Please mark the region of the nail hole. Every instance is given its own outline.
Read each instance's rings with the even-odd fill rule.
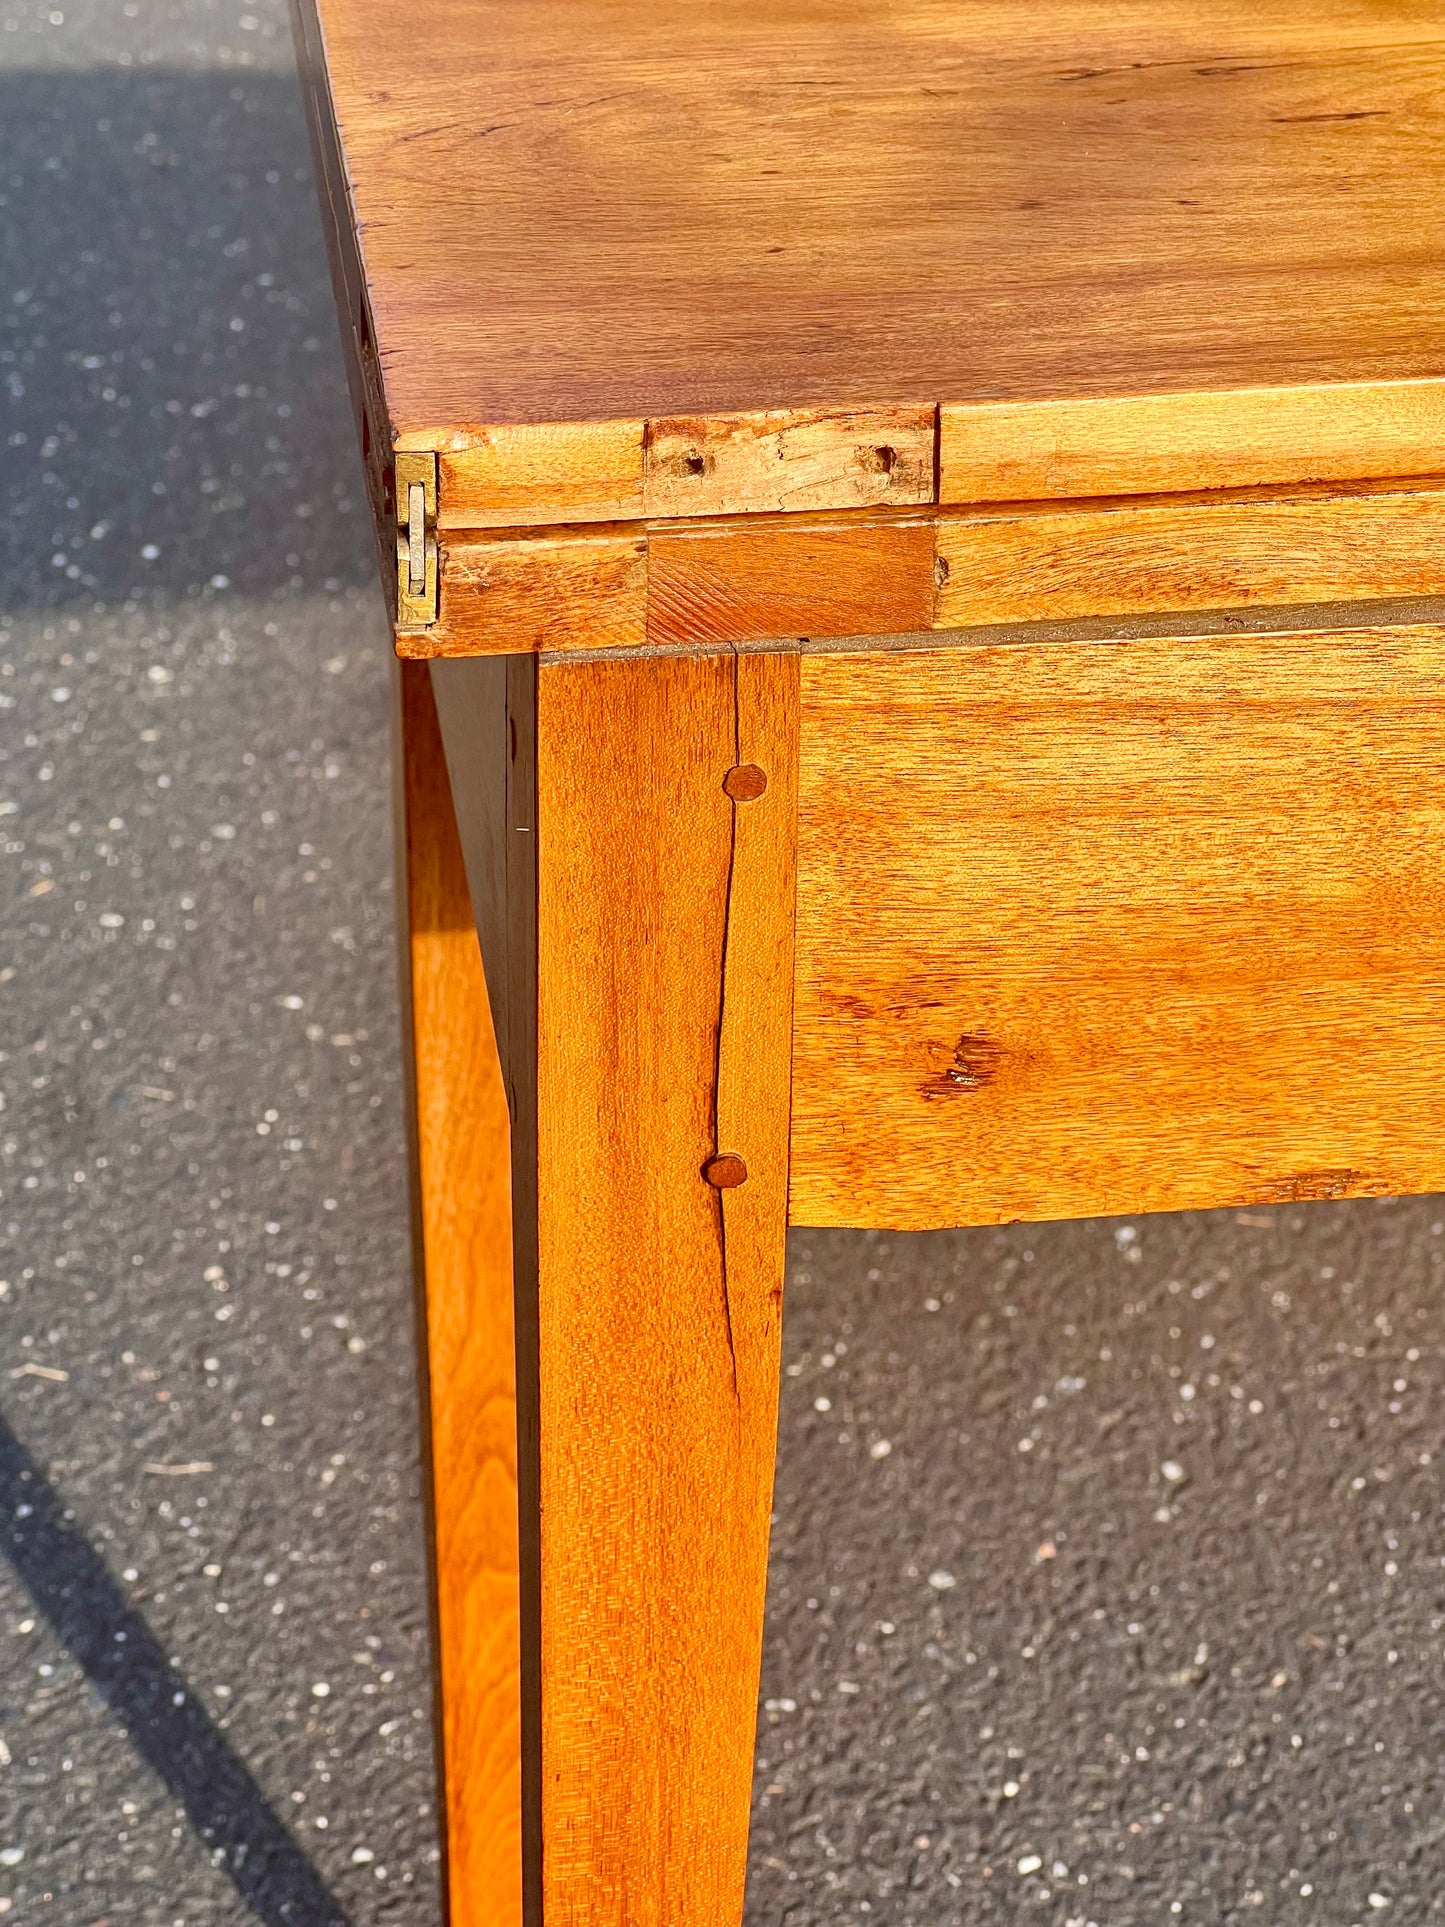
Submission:
[[[694,476],[701,476],[706,472],[707,464],[705,456],[697,452],[691,452],[684,458],[683,466],[687,474]]]

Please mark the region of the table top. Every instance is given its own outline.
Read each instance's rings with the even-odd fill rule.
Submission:
[[[909,470],[913,414],[943,407],[1445,377],[1444,15],[1434,0],[692,0],[301,0],[325,82],[394,445],[438,449],[508,425],[714,420],[751,411],[880,411],[899,433],[874,437]],[[927,499],[931,486],[903,475],[901,488],[859,499]]]

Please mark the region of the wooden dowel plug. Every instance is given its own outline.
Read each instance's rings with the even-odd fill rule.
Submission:
[[[767,775],[761,768],[753,764],[741,764],[729,769],[723,780],[724,791],[735,802],[757,800],[767,789]]]

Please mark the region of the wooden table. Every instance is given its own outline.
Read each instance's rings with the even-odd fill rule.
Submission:
[[[398,739],[453,1927],[577,1927],[735,1927],[742,1903],[774,1442],[786,1224],[918,1227],[1414,1191],[1445,1183],[1445,605],[1445,251],[1444,20],[1426,0],[299,0],[298,28],[357,412],[401,656]]]

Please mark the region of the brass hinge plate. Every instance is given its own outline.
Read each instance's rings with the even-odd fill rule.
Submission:
[[[438,471],[435,453],[406,451],[395,455],[395,481],[397,524],[397,629],[413,631],[432,625],[438,618],[438,549],[436,536]]]

